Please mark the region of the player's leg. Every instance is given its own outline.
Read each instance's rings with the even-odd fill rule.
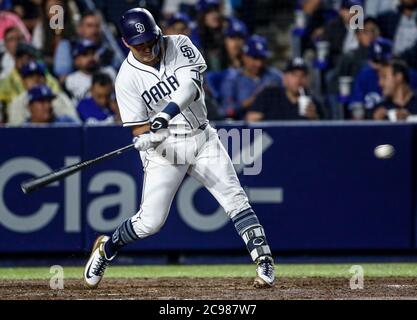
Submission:
[[[111,237],[105,236],[100,236],[95,243],[89,260],[86,265],[85,269],[84,278],[87,285],[91,288],[97,287],[109,262],[113,260],[119,250],[126,245],[135,241],[146,237],[158,232],[166,220],[173,199],[177,190],[187,171],[188,166],[184,165],[172,165],[168,163],[162,164],[158,161],[153,161],[151,156],[143,161],[144,165],[144,174],[141,207],[139,211],[132,217],[120,224]]]
[[[255,213],[251,207],[248,198],[239,181],[229,156],[220,141],[215,131],[209,129],[204,138],[204,134],[199,135],[199,139],[206,140],[199,143],[202,147],[197,156],[195,164],[189,168],[189,174],[202,183],[210,192],[224,209],[233,222],[237,231],[244,241],[253,261],[258,264],[257,271],[257,277],[255,280],[255,286],[271,286],[274,281],[274,271],[273,260],[270,248],[267,242],[264,230]]]

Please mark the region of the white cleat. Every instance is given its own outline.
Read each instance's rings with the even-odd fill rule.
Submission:
[[[257,266],[256,273],[257,271],[257,276],[254,281],[254,286],[257,288],[270,288],[273,286],[275,278],[274,262],[272,257],[270,256],[263,256],[259,258],[256,260]]]
[[[89,260],[85,266],[84,275],[84,281],[87,287],[91,289],[96,289],[103,276],[105,270],[109,263],[114,257],[114,256],[109,259],[105,257],[104,249],[104,245],[106,241],[111,239],[107,236],[102,235],[97,238],[93,246]]]

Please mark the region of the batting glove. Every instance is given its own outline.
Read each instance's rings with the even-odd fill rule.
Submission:
[[[133,142],[135,144],[135,148],[139,151],[145,151],[152,148],[155,148],[165,140],[169,135],[169,129],[164,129],[166,130],[161,130],[156,133],[148,133],[140,135],[141,136],[134,137]]]
[[[134,147],[139,151],[145,151],[156,146],[156,143],[152,142],[151,140],[151,136],[148,132],[148,134],[143,134],[139,136],[133,138]]]
[[[156,116],[154,120],[152,121],[150,131],[154,133],[156,133],[156,132],[164,129],[168,129],[168,124],[171,119],[171,116],[168,114],[164,112],[159,112]]]

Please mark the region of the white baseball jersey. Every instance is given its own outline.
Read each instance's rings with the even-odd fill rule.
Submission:
[[[171,95],[179,88],[178,73],[186,68],[190,69],[190,75],[195,81],[196,85],[200,87],[194,100],[187,106],[180,106],[182,112],[173,118],[170,122],[170,128],[173,133],[187,133],[197,129],[207,122],[207,110],[204,101],[204,92],[202,88],[202,78],[201,74],[206,68],[206,64],[202,55],[192,43],[188,37],[181,35],[163,37],[165,50],[158,68],[152,67],[139,62],[131,52],[122,64],[116,80],[115,90],[122,121],[124,126],[131,126],[145,124],[152,121],[156,114],[161,111],[171,100]]]

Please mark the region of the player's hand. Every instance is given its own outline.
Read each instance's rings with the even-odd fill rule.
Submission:
[[[150,131],[154,133],[155,133],[160,130],[167,129],[168,129],[168,125],[170,118],[171,117],[167,114],[163,112],[159,112],[156,116],[154,120],[152,121]]]
[[[157,146],[157,143],[152,141],[151,140],[151,134],[147,133],[148,134],[143,134],[139,136],[133,138],[133,142],[135,147],[138,151],[145,151],[151,148],[153,148]]]
[[[136,137],[133,140],[134,145],[135,143],[135,148],[139,151],[145,151],[151,148],[155,148],[165,140],[169,135],[169,129],[163,129],[155,133],[151,132],[152,133],[146,133]]]

